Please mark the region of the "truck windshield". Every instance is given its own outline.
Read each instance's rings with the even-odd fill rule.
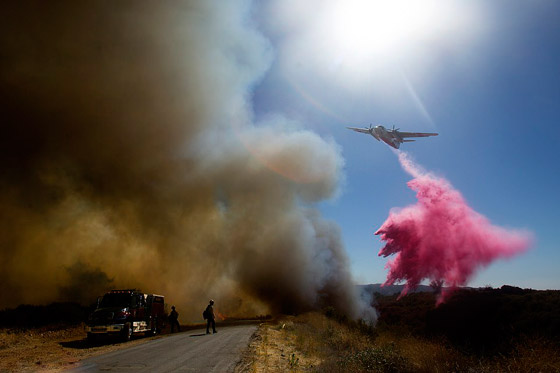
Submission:
[[[121,293],[110,293],[104,295],[99,305],[100,308],[113,307],[129,307],[131,303],[131,294]]]

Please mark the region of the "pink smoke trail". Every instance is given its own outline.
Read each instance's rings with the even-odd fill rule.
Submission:
[[[426,172],[417,165],[403,152],[398,152],[399,160],[404,170],[415,178],[406,184],[416,192],[417,203],[402,209],[392,209],[387,219],[375,234],[380,235],[385,244],[378,255],[386,257],[395,254],[395,258],[387,262],[386,267],[389,271],[385,285],[406,281],[401,297],[415,288],[425,279],[452,289],[465,285],[477,269],[488,265],[497,258],[508,258],[527,250],[532,244],[532,235],[527,231],[509,230],[492,225],[488,219],[468,206],[459,191],[455,190],[448,181]],[[451,292],[445,291],[438,296],[438,304],[445,301]]]

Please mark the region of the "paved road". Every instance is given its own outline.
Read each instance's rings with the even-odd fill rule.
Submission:
[[[205,335],[205,329],[193,330],[161,338],[123,350],[113,352],[87,359],[82,361],[80,366],[69,372],[223,372],[231,372],[241,357],[241,352],[247,347],[250,337],[256,329],[257,325],[239,325],[241,326],[221,327],[216,334]]]

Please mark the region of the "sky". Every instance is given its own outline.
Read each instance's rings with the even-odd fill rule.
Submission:
[[[560,74],[560,5],[553,1],[439,1],[293,0],[196,0],[169,2],[40,2],[27,0],[0,3],[0,284],[0,308],[71,300],[88,305],[110,288],[137,288],[166,296],[166,302],[177,305],[184,320],[198,321],[201,308],[212,298],[222,314],[238,316],[298,312],[332,306],[350,317],[376,321],[371,299],[364,298],[353,285],[384,282],[388,274],[387,259],[377,256],[384,244],[375,233],[383,224],[390,235],[396,231],[383,223],[418,201],[407,184],[416,173],[405,172],[398,159],[412,161],[410,169],[427,170],[426,185],[441,184],[455,199],[471,206],[460,211],[469,219],[483,215],[497,228],[490,232],[522,231],[533,236],[532,247],[505,260],[502,256],[487,267],[476,266],[460,284],[498,287],[505,284],[539,289],[560,288],[558,233],[560,174]],[[401,145],[401,157],[384,143],[346,128],[373,124],[415,132],[436,132],[440,135]],[[403,273],[417,273],[409,266]]]
[[[343,242],[350,259],[352,272],[359,283],[379,283],[385,280],[387,259],[376,255],[383,245],[374,233],[386,219],[390,210],[415,203],[414,192],[405,186],[410,177],[400,167],[396,156],[389,147],[369,136],[346,130],[346,126],[383,125],[409,131],[439,132],[437,136],[401,146],[422,167],[446,179],[460,192],[472,208],[498,226],[531,231],[535,239],[530,251],[506,260],[499,260],[475,273],[468,285],[498,287],[506,284],[535,289],[560,289],[560,250],[558,229],[560,221],[560,76],[560,3],[552,1],[522,2],[497,1],[493,2],[478,1],[426,2],[396,2],[392,3],[360,1],[339,2],[334,1],[307,1],[305,6],[293,1],[259,3],[253,13],[259,28],[271,43],[275,57],[270,69],[254,89],[252,97],[256,119],[280,113],[307,129],[337,143],[344,159],[344,176],[336,196],[319,204],[321,212],[340,226]]]

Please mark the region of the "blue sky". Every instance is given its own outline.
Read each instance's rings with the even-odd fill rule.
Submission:
[[[336,0],[307,2],[303,7],[296,1],[266,1],[255,5],[254,16],[260,30],[269,40],[275,56],[273,65],[253,91],[253,106],[257,120],[275,112],[298,122],[301,126],[337,143],[345,160],[344,176],[338,197],[320,204],[321,212],[340,226],[355,278],[360,283],[384,282],[386,258],[376,257],[382,243],[373,234],[387,217],[390,209],[415,203],[414,193],[405,186],[410,177],[400,168],[397,158],[388,146],[370,137],[347,130],[344,126],[393,125],[404,130],[438,132],[440,136],[421,140],[402,146],[423,167],[448,179],[463,195],[473,209],[489,218],[494,225],[531,230],[537,241],[531,251],[506,261],[499,261],[477,272],[470,284],[476,286],[508,284],[539,289],[560,288],[560,246],[558,242],[560,221],[560,3],[553,1],[516,2],[498,1],[427,2],[417,10],[398,2],[391,8],[367,1],[346,1],[355,8],[348,12]]]

